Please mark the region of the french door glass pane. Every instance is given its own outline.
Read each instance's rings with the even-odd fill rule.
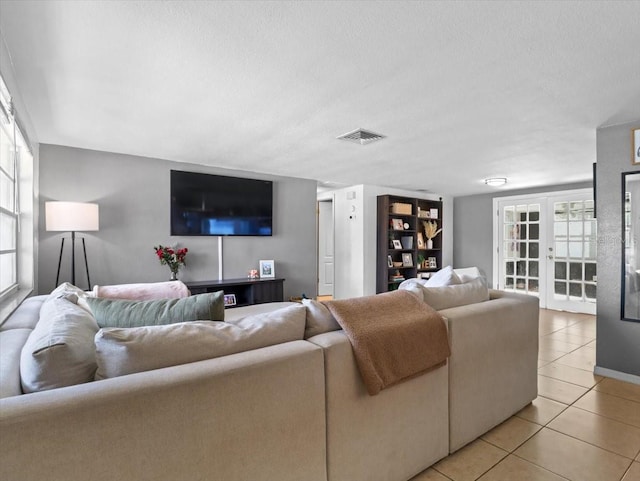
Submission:
[[[503,235],[504,283],[505,289],[512,289],[536,294],[539,290],[539,278],[538,280],[540,249],[540,204],[522,204],[503,207]],[[534,268],[532,262],[536,263]]]

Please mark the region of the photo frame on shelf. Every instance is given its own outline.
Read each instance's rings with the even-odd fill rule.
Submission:
[[[404,230],[404,227],[402,219],[399,219],[396,218],[392,219],[392,226],[393,230]]]
[[[634,128],[631,132],[632,157],[632,164],[637,165],[635,164],[640,164],[640,128]]]
[[[389,268],[393,267],[393,260],[391,255],[388,255],[388,261],[387,263]]]
[[[225,294],[224,297],[224,306],[226,307],[235,306],[237,303],[235,294]]]
[[[259,270],[260,278],[275,278],[275,273],[274,260],[259,260]]]
[[[413,267],[412,253],[403,253],[402,256],[402,261],[403,267]]]
[[[436,257],[430,257],[426,260],[428,261],[428,265],[430,269],[437,269],[437,261]]]
[[[393,244],[393,248],[398,250],[402,249],[402,245],[400,240],[396,239],[395,238],[392,242]]]
[[[418,232],[417,235],[417,248],[420,249],[425,249],[426,247],[426,245],[423,233],[422,232]]]
[[[428,216],[432,219],[438,219],[439,214],[439,210],[436,208],[431,208],[430,211],[430,216]]]

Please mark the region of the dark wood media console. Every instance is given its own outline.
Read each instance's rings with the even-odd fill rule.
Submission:
[[[226,294],[234,294],[236,298],[236,303],[235,307],[272,302],[283,302],[283,288],[284,278],[262,279],[247,279],[236,279],[186,282],[186,286],[188,287],[192,294],[198,294],[218,291],[222,290]]]

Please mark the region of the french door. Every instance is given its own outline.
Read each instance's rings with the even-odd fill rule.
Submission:
[[[538,296],[541,307],[562,310],[595,314],[596,288],[596,221],[593,215],[594,207],[591,190],[581,190],[493,199],[496,213],[494,224],[494,285],[499,289]]]

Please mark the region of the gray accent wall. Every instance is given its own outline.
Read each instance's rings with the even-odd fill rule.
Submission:
[[[493,199],[503,197],[588,188],[592,188],[592,181],[579,183],[556,185],[527,189],[498,191],[487,194],[459,197],[454,198],[453,233],[453,265],[457,268],[476,266],[485,274],[488,281],[492,284],[493,274],[493,222],[495,214],[493,210]]]
[[[285,299],[303,294],[314,298],[317,290],[316,236],[316,181],[272,176],[136,156],[41,144],[39,172],[40,209],[43,214],[45,201],[57,200],[99,203],[100,212],[100,231],[77,234],[85,238],[92,285],[105,285],[125,283],[168,281],[170,273],[167,266],[161,266],[153,250],[156,244],[188,247],[187,266],[180,271],[180,280],[187,281],[218,280],[218,237],[202,237],[170,236],[170,169],[270,180],[274,180],[274,235],[270,237],[223,237],[223,279],[246,278],[249,270],[258,268],[259,259],[274,260],[276,277],[285,277],[284,290]],[[39,293],[49,293],[54,287],[62,232],[46,232],[44,214],[39,220]],[[81,244],[77,241],[76,260],[76,283],[83,288],[87,288]],[[70,280],[70,241],[66,240],[60,282]]]
[[[622,233],[622,172],[639,172],[640,168],[631,164],[631,129],[640,127],[640,119],[632,123],[602,128],[597,130],[597,182],[596,187],[597,199],[598,242],[597,338],[596,343],[596,369],[601,368],[640,377],[640,323],[621,320]]]

